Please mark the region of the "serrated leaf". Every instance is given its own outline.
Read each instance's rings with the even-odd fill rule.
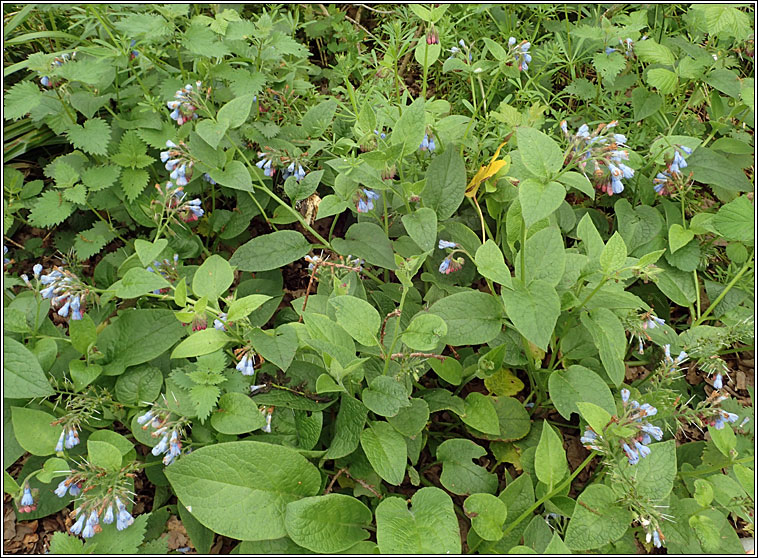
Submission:
[[[87,197],[87,190],[85,186],[81,184],[78,184],[73,187],[63,190],[64,198],[68,201],[81,205],[85,205]]]
[[[207,418],[215,407],[220,395],[220,389],[214,385],[208,385],[196,384],[190,388],[190,395],[195,405],[198,418],[203,422]]]
[[[646,79],[647,83],[658,90],[661,94],[669,94],[675,92],[678,82],[677,74],[669,70],[661,68],[653,68],[655,69],[648,70]]]
[[[10,119],[17,120],[30,112],[40,104],[43,95],[37,85],[31,81],[23,81],[16,84],[7,91],[4,95],[4,118],[10,120]]]
[[[74,242],[74,247],[77,257],[81,261],[86,260],[98,253],[111,241],[115,238],[115,233],[112,232],[106,223],[99,221],[95,223],[91,229],[77,233]]]
[[[603,52],[594,54],[592,61],[594,66],[603,79],[612,80],[626,67],[627,60],[623,55],[618,52],[614,52],[608,55]]]
[[[50,227],[60,223],[70,216],[74,209],[74,206],[63,198],[62,192],[48,190],[41,195],[37,200],[29,215],[29,220],[31,224],[37,227],[44,228]]]
[[[67,129],[66,134],[70,142],[77,148],[91,154],[100,155],[105,155],[108,149],[108,145],[110,141],[111,131],[110,125],[105,121],[99,118],[93,118],[86,121],[83,126],[73,124]]]
[[[105,165],[101,166],[94,166],[84,170],[81,174],[82,183],[87,187],[89,191],[97,191],[105,189],[113,185],[120,175],[121,171],[120,167],[113,165]]]
[[[146,170],[129,168],[124,168],[121,177],[121,186],[129,202],[134,202],[139,196],[147,185],[150,176]]]
[[[110,158],[121,167],[130,167],[133,169],[140,169],[145,167],[152,163],[155,159],[146,154],[147,148],[135,130],[129,130],[123,135],[119,145],[119,152]]]

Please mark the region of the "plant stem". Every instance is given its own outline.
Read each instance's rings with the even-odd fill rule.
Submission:
[[[718,297],[714,300],[706,310],[691,326],[694,327],[701,324],[702,322],[721,301],[748,269],[752,261],[748,260],[733,279],[728,284]]]
[[[404,285],[403,288],[399,305],[398,309],[399,313],[397,317],[399,322],[402,312],[405,298],[409,288]],[[387,354],[390,355],[393,353],[397,340],[399,328],[399,323],[397,323],[394,330],[392,343]],[[383,375],[387,374],[391,358],[388,357],[385,361],[385,365],[383,371]]]

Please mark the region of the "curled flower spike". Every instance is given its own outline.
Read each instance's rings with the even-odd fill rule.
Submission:
[[[177,91],[173,100],[167,102],[167,107],[173,111],[170,114],[170,118],[176,121],[179,126],[191,120],[199,118],[196,112],[198,102],[200,98],[202,84],[199,80],[194,87],[189,83],[183,88]]]
[[[463,264],[463,259],[459,258],[455,259],[449,256],[442,261],[439,267],[438,271],[443,274],[448,274],[452,273],[461,269]]]

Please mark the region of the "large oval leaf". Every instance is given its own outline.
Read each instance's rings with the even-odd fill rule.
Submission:
[[[346,550],[359,542],[368,538],[370,533],[363,528],[371,523],[372,511],[359,500],[347,495],[334,493],[328,495],[306,498],[287,504],[285,524],[289,537],[299,545],[317,553],[334,553]]]

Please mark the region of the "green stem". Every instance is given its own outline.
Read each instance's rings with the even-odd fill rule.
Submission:
[[[393,339],[385,361],[385,365],[383,371],[383,375],[387,374],[391,358],[389,358],[389,355],[393,354],[396,343],[397,342],[398,332],[400,328],[399,323],[395,325],[393,336]],[[399,321],[402,314],[404,303],[405,298],[409,288],[404,285],[403,288],[399,305],[398,309],[399,313],[397,318]]]
[[[692,471],[680,471],[678,474],[679,477],[702,476],[713,472],[717,472],[723,469],[737,464],[746,463],[750,462],[754,460],[754,456],[749,456],[739,459],[735,460],[727,464],[718,466],[714,466],[706,469],[696,469]]]
[[[691,327],[694,327],[701,324],[702,322],[721,301],[742,276],[743,276],[748,269],[752,260],[748,260],[733,279],[728,284],[718,297],[713,301],[703,314],[693,323]]]
[[[600,288],[609,280],[605,276],[598,284],[592,292],[572,311],[577,312],[600,290]]]
[[[545,502],[561,492],[566,486],[570,484],[598,453],[597,451],[592,451],[588,457],[579,465],[570,476],[551,491],[537,501],[528,509],[524,512],[504,530],[503,536],[505,536],[509,533],[519,524],[524,520],[531,516],[536,509]]]

